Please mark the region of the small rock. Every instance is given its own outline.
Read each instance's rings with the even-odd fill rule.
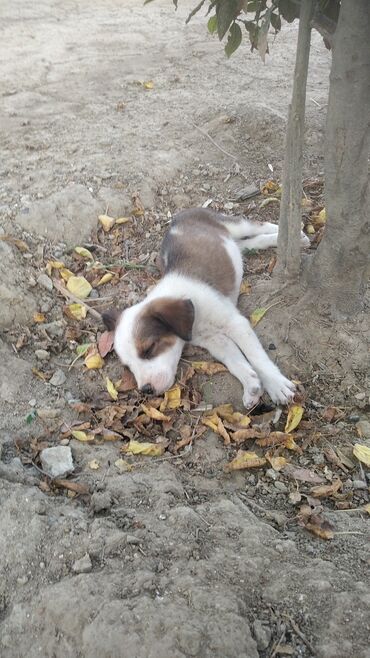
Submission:
[[[54,419],[60,416],[60,412],[61,413],[59,409],[47,408],[41,408],[37,410],[37,415],[42,419]]]
[[[271,468],[266,470],[265,475],[269,478],[275,481],[276,480],[278,479],[278,473],[273,469]]]
[[[43,324],[43,329],[49,334],[54,337],[59,337],[63,336],[65,328],[65,323],[61,320]]]
[[[39,349],[35,350],[35,355],[38,360],[42,361],[46,361],[50,359],[50,353],[46,350],[42,349]]]
[[[41,273],[37,279],[37,283],[42,287],[49,291],[49,292],[53,290],[53,283],[50,277],[48,276],[44,273]]]
[[[62,385],[64,384],[66,380],[66,376],[64,372],[60,369],[57,369],[50,380],[50,384],[57,387]]]
[[[132,535],[128,534],[126,538],[127,544],[140,544],[141,542],[139,538],[134,535]]]
[[[69,445],[70,440],[67,438],[63,438],[62,440],[61,438],[60,445],[65,446]]]
[[[40,454],[42,469],[53,478],[61,477],[72,472],[74,468],[71,448],[66,446],[57,446],[44,449]]]
[[[357,400],[361,401],[365,399],[366,395],[365,392],[361,392],[359,393],[354,396],[356,400]]]
[[[353,480],[353,488],[357,490],[365,489],[366,491],[367,487],[367,484],[363,480],[359,480],[355,479],[357,480]]]
[[[92,564],[91,559],[88,553],[86,553],[83,557],[75,561],[73,565],[72,566],[72,570],[76,573],[87,573],[91,571],[92,569]]]
[[[270,643],[271,639],[271,631],[268,627],[263,625],[261,621],[257,619],[253,624],[253,633],[256,640],[258,650],[263,651],[267,649]]]
[[[35,407],[37,403],[37,400],[33,398],[33,399],[30,400],[28,404],[30,405],[28,406]]]
[[[370,439],[370,422],[366,420],[362,420],[356,423],[356,428],[358,433],[361,438]]]
[[[283,482],[277,481],[274,484],[274,486],[279,492],[286,493],[288,492],[288,488]]]
[[[352,423],[356,423],[360,420],[360,416],[357,414],[352,414],[348,416],[348,421]]]
[[[111,495],[109,491],[103,492],[96,492],[92,495],[91,500],[91,506],[94,512],[99,512],[105,510],[109,510],[112,505],[112,500]]]
[[[28,582],[28,577],[25,575],[17,578],[17,583],[20,585],[26,585]]]

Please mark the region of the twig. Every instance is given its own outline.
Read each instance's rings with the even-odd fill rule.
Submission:
[[[270,654],[270,658],[274,658],[274,657],[277,653],[279,645],[280,645],[283,640],[285,636],[285,629],[284,629],[280,637],[275,643],[273,647],[272,651]]]
[[[208,138],[213,144],[213,145],[223,153],[229,157],[236,161],[237,157],[231,154],[224,149],[216,143],[213,139],[208,133],[193,122],[189,122],[202,134]]]
[[[98,312],[92,308],[82,300],[77,297],[71,293],[58,282],[54,280],[53,283],[56,289],[66,298],[71,300],[76,303],[83,305],[92,316],[100,322],[102,321],[102,315]]]
[[[296,634],[304,643],[308,648],[312,655],[315,655],[315,651],[313,647],[302,632],[296,623],[292,618],[292,617],[288,616],[289,621],[293,629]]]

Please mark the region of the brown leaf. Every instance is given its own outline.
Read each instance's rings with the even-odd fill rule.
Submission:
[[[272,456],[268,451],[266,454],[266,459],[268,460],[272,467],[275,471],[279,471],[283,469],[287,464],[287,460],[285,457],[281,456]]]
[[[343,482],[339,479],[335,479],[331,484],[327,485],[316,486],[312,488],[310,492],[312,496],[316,498],[320,498],[330,496],[337,492],[341,489]]]
[[[283,445],[291,438],[289,434],[279,431],[271,432],[267,437],[259,439],[256,442],[259,446],[264,447],[273,447],[279,445]]]
[[[169,421],[172,419],[168,416],[167,416],[153,407],[144,405],[145,404],[141,404],[141,407],[146,415],[147,416],[152,419],[160,421]]]
[[[191,363],[191,367],[197,372],[210,375],[216,374],[220,372],[223,372],[227,370],[223,364],[215,362],[201,361],[195,361]]]
[[[116,389],[120,392],[127,392],[136,388],[136,381],[134,375],[126,368],[124,368],[123,373],[121,379],[117,382],[115,384]]]
[[[327,422],[331,423],[344,417],[345,413],[340,409],[334,406],[329,406],[322,412],[322,416]]]
[[[27,244],[25,242],[10,235],[0,235],[0,240],[7,242],[11,244],[17,248],[17,249],[23,253],[25,252],[29,252],[29,248]]]
[[[104,358],[109,352],[113,350],[114,340],[114,331],[104,331],[101,335],[98,342],[98,348],[100,355]]]
[[[299,524],[312,533],[321,538],[327,540],[333,539],[334,535],[334,526],[327,521],[322,515],[313,510],[307,505],[303,505],[300,509],[298,516],[298,520]]]
[[[232,441],[239,443],[245,440],[260,438],[263,432],[257,427],[251,427],[253,428],[248,428],[235,431],[231,436]]]
[[[332,447],[328,447],[328,448],[324,450],[324,454],[327,460],[338,467],[346,473],[348,472],[348,471],[347,467],[343,464],[333,448]]]
[[[321,484],[325,482],[324,478],[316,474],[308,469],[299,467],[292,464],[287,464],[283,469],[283,473],[290,478],[305,482],[312,484]]]

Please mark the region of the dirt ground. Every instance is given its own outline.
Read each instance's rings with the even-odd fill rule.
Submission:
[[[159,0],[144,8],[139,0],[39,0],[3,0],[0,9],[1,142],[0,235],[0,658],[178,658],[369,657],[368,514],[369,472],[352,454],[355,442],[370,447],[369,393],[365,383],[366,357],[363,350],[366,318],[335,326],[322,316],[319,336],[313,333],[309,308],[297,320],[285,298],[269,295],[273,253],[248,255],[245,271],[252,293],[241,297],[241,307],[249,315],[254,308],[278,302],[256,328],[263,341],[286,373],[302,382],[304,417],[294,435],[298,450],[277,449],[296,471],[268,467],[230,472],[223,469],[238,450],[211,430],[199,434],[205,407],[229,403],[242,412],[240,386],[226,373],[193,377],[181,387],[188,406],[171,412],[169,425],[137,416],[142,404],[159,404],[141,398],[133,389],[120,392],[118,402],[126,410],[116,440],[83,442],[70,433],[85,423],[90,432],[103,409],[111,407],[105,377],[115,382],[123,373],[113,353],[106,357],[103,370],[88,370],[76,354],[77,345],[96,342],[104,328],[93,314],[78,323],[65,315],[66,299],[58,292],[58,270],[46,270],[49,260],[61,260],[71,271],[96,281],[97,274],[73,248],[87,247],[113,276],[108,284],[94,287],[87,303],[97,311],[137,301],[159,276],[155,263],[165,225],[177,209],[204,204],[276,221],[278,200],[261,206],[262,196],[241,200],[241,191],[280,177],[297,27],[287,27],[271,46],[272,56],[265,67],[244,45],[232,60],[226,60],[217,40],[208,35],[201,15],[185,26],[189,0],[175,13],[170,2]],[[315,33],[308,87],[305,168],[307,196],[320,208],[323,134],[330,56]],[[44,448],[61,445],[72,448],[74,471],[60,486],[43,472],[39,456]],[[267,398],[252,414],[251,426],[267,433],[284,430],[286,409],[277,417]],[[122,455],[129,439],[160,442],[167,448],[161,457]],[[334,538],[325,540],[308,528],[303,505],[324,523],[322,530]],[[131,219],[106,233],[97,225],[100,213]],[[311,484],[330,485],[341,479],[341,490],[316,499]],[[208,356],[187,351],[179,378],[192,360],[202,360]],[[250,441],[239,447],[262,453],[260,445]]]

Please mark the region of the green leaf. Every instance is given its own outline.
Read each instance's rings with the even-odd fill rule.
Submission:
[[[91,345],[91,343],[84,343],[86,344],[81,344],[76,347],[76,354],[79,356],[83,356],[88,350]]]
[[[217,29],[220,42],[221,41],[229,29],[231,24],[239,12],[237,0],[219,0],[216,6],[217,24]]]
[[[294,0],[279,0],[278,7],[280,13],[287,22],[289,23],[293,22],[296,18],[299,18],[300,9],[300,5],[297,5]]]
[[[210,34],[214,34],[217,30],[217,16],[215,15],[209,19],[207,26],[210,33]]]
[[[37,413],[35,409],[33,409],[26,417],[26,422],[27,424],[31,424],[35,419],[37,415]]]
[[[238,46],[239,47],[242,40],[242,32],[240,26],[234,22],[231,27],[229,33],[228,37],[228,41],[225,47],[225,52],[228,58],[237,50]]]

